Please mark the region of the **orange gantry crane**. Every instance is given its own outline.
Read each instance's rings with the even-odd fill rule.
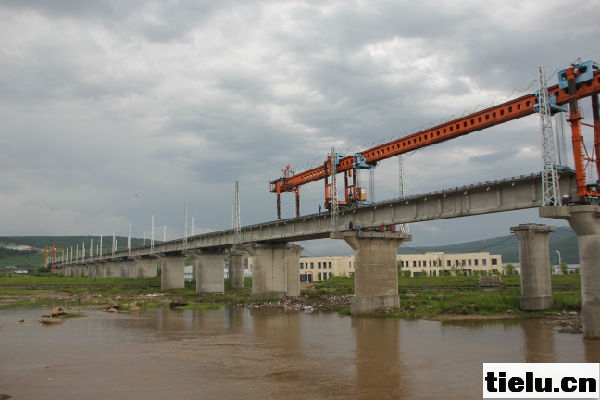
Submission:
[[[522,96],[518,98],[433,127],[403,137],[393,141],[370,148],[354,155],[330,154],[321,166],[297,173],[286,167],[281,177],[270,182],[270,192],[277,194],[277,217],[281,219],[281,193],[294,192],[296,196],[295,207],[296,217],[299,217],[299,205],[300,187],[306,183],[325,179],[325,208],[329,209],[332,203],[333,191],[331,180],[333,174],[344,173],[344,200],[338,201],[339,205],[365,204],[366,196],[363,189],[356,185],[357,170],[375,167],[378,162],[387,158],[398,156],[428,146],[537,113],[538,93]],[[572,64],[568,68],[558,72],[558,84],[547,88],[552,112],[564,111],[569,113],[567,119],[570,124],[577,185],[578,202],[583,203],[598,202],[600,198],[600,182],[587,183],[586,178],[586,169],[595,165],[596,172],[600,177],[600,106],[599,102],[600,86],[600,66],[591,60],[582,63]],[[578,101],[587,97],[592,97],[592,102],[594,125],[583,123]],[[581,132],[581,125],[592,126],[594,131],[593,148],[587,151]]]
[[[44,249],[42,250],[44,255],[44,262],[43,266],[46,267],[48,266],[48,258],[50,258],[50,268],[51,272],[55,272],[54,271],[55,264],[57,260],[57,252],[63,252],[63,255],[65,250],[64,248],[58,248],[53,244],[50,248],[46,245]]]

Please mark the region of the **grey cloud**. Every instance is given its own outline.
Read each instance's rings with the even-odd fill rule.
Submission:
[[[5,24],[3,35],[12,39],[0,42],[0,161],[5,200],[11,205],[11,214],[0,217],[4,234],[36,234],[39,224],[55,224],[55,232],[87,233],[117,225],[148,228],[151,214],[170,228],[181,226],[182,204],[186,200],[199,228],[224,228],[230,224],[234,180],[240,179],[243,223],[255,223],[275,217],[275,199],[266,186],[288,163],[299,170],[321,165],[333,144],[338,151],[354,152],[488,105],[518,89],[533,92],[537,65],[545,65],[548,71],[565,66],[577,57],[600,58],[596,24],[583,16],[597,13],[599,6],[592,2],[573,7],[563,2],[547,2],[543,10],[492,2],[371,2],[368,7],[346,2],[226,2],[6,1],[0,5],[2,14],[33,25]],[[407,180],[410,194],[532,172],[542,164],[529,153],[519,152],[519,145],[536,150],[540,145],[536,121],[525,120],[438,145],[406,156]],[[415,243],[423,238],[442,241],[442,231],[464,224],[464,237],[507,233],[501,218],[488,217],[485,233],[467,219],[452,225],[443,222],[433,223],[431,230],[415,223]],[[397,193],[397,162],[389,159],[377,169],[377,199],[382,200]],[[302,188],[302,212],[313,212],[322,200],[323,182],[316,182]],[[548,24],[519,24],[520,20],[539,20],[540,15]],[[287,197],[283,200],[290,214],[294,202]]]

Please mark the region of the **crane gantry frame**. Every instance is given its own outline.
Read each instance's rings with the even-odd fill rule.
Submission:
[[[534,114],[537,110],[537,93],[525,95],[510,101],[441,124],[368,149],[356,154],[347,156],[338,153],[329,155],[323,165],[296,174],[287,167],[280,178],[270,181],[270,192],[277,194],[277,217],[281,220],[281,193],[294,192],[296,196],[296,217],[299,217],[299,205],[300,187],[305,184],[323,179],[325,180],[325,208],[329,208],[332,200],[330,177],[333,171],[344,174],[345,192],[345,201],[338,200],[339,205],[349,205],[359,203],[366,200],[356,184],[357,169],[374,168],[379,161],[406,153],[517,119]],[[569,114],[566,120],[570,123],[577,184],[578,202],[587,203],[600,200],[600,182],[590,184],[586,183],[586,168],[591,164],[595,164],[596,170],[600,177],[600,66],[591,60],[583,63],[573,64],[568,68],[558,72],[558,84],[548,87],[548,94],[553,112],[567,112],[567,106]],[[586,97],[592,97],[592,102],[594,125],[583,123],[578,101]],[[594,128],[594,147],[588,152],[585,146],[581,132],[581,125],[587,125]]]

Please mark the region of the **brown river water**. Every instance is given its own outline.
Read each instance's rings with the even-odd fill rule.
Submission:
[[[126,399],[131,400],[180,399],[477,399],[482,397],[482,362],[600,362],[600,341],[583,340],[581,335],[559,333],[555,327],[538,320],[503,320],[450,322],[393,320],[341,317],[333,313],[293,313],[270,309],[171,310],[167,308],[149,310],[136,314],[113,314],[95,310],[81,309],[87,317],[70,319],[58,325],[42,325],[39,321],[48,308],[30,307],[0,310],[0,393],[11,395],[13,399]]]

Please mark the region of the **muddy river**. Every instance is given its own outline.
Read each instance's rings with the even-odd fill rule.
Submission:
[[[70,319],[58,325],[42,325],[39,321],[48,308],[30,307],[0,310],[0,393],[10,395],[15,399],[129,399],[399,399],[482,398],[482,362],[600,362],[600,341],[586,341],[579,335],[559,333],[557,328],[537,320],[509,320],[456,322],[389,320],[343,317],[330,313],[290,313],[269,309],[170,310],[166,308],[143,311],[138,314],[114,314],[88,309],[81,310],[87,317]]]

